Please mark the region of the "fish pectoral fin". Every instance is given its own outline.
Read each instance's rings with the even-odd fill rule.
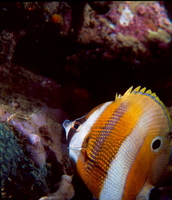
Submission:
[[[149,200],[150,199],[150,195],[153,188],[154,190],[154,186],[148,183],[146,183],[143,187],[141,191],[139,193],[136,198],[136,200]]]

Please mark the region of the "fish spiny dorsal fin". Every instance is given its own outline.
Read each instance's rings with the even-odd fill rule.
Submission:
[[[135,92],[139,92],[141,87],[142,86],[139,86],[135,88],[132,92],[132,93]]]
[[[154,99],[156,100],[154,101],[156,101],[160,104],[162,105],[163,104],[159,98],[156,94],[157,93],[153,93],[150,89],[146,90],[146,87],[145,87],[141,89],[140,90],[141,86],[139,86],[135,88],[132,92],[133,93],[141,93],[149,96]]]
[[[160,104],[163,105],[162,101],[160,100],[158,96],[154,93],[153,94],[151,90],[148,90],[144,93],[150,96],[154,99]]]
[[[141,88],[141,86],[136,87],[133,91],[132,88],[133,90],[133,86],[131,87],[125,92],[123,96],[127,96],[134,93],[135,94],[139,94],[146,95],[153,99],[154,101],[160,105],[164,112],[164,113],[166,116],[168,120],[168,122],[172,130],[172,124],[171,119],[166,107],[156,94],[157,93],[153,93],[150,89],[146,90],[146,87]]]
[[[155,93],[150,94],[154,97],[157,97]]]
[[[146,89],[146,87],[145,87],[141,89],[140,92],[144,93]]]
[[[141,86],[139,86],[134,89],[133,90],[133,86],[131,86],[124,94],[123,96],[125,96],[129,95],[133,93],[137,94],[138,93],[145,95],[150,96],[150,98],[154,99],[158,104],[160,104],[163,109],[166,110],[166,108],[164,104],[163,103],[156,94],[157,93],[153,93],[150,89],[146,90],[146,87],[141,88]],[[115,100],[122,98],[123,97],[119,94],[118,96],[116,93],[116,97]]]
[[[163,107],[165,107],[164,105],[156,94],[151,91],[150,89],[146,90],[146,87],[141,88],[141,86],[136,87],[133,91],[132,88],[133,90],[133,86],[132,86],[124,93],[124,97],[126,95],[130,95],[132,93],[136,93],[134,94],[138,93],[143,94],[149,96],[153,99]],[[118,99],[122,97],[120,96],[118,96]]]
[[[126,95],[131,94],[133,87],[132,85],[125,93],[124,95]]]
[[[119,94],[117,92],[115,96],[115,102],[116,100],[121,98],[121,94],[117,95]]]
[[[145,92],[146,94],[150,94],[151,96],[152,92],[150,89]]]
[[[133,93],[133,92],[138,92],[140,90],[141,86],[139,86],[133,90],[133,86],[130,87],[124,94],[123,96],[127,96],[127,95],[130,95],[131,93]],[[132,90],[133,90],[133,91]]]

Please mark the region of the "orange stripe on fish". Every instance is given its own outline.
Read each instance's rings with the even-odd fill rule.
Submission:
[[[117,94],[115,101],[112,101],[102,104],[94,109],[87,115],[72,122],[66,120],[63,124],[66,131],[67,138],[70,138],[69,147],[69,153],[71,158],[76,166],[77,171],[86,185],[97,199],[103,200],[124,199],[122,200],[138,199],[144,197],[148,199],[151,189],[158,184],[162,177],[169,162],[170,152],[170,142],[168,134],[172,128],[172,125],[170,117],[164,105],[155,94],[145,88],[141,89],[138,87],[132,91],[132,87],[130,87],[123,96]]]

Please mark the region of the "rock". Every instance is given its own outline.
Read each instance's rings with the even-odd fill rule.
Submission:
[[[61,178],[61,181],[60,181],[58,190],[54,193],[53,194],[49,194],[48,196],[40,198],[39,200],[68,200],[72,199],[72,198],[74,195],[74,189],[72,183],[71,185],[72,179],[72,177],[67,175],[63,175]]]
[[[26,156],[21,144],[15,135],[13,129],[9,127],[6,123],[0,123],[0,149],[1,155],[0,153],[1,176],[1,194],[3,199],[28,199],[26,200],[32,199],[36,199],[49,191],[46,179],[49,175],[48,169],[46,165],[44,165],[41,167],[36,167],[30,158]]]

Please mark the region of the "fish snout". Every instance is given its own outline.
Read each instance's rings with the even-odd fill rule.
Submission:
[[[69,125],[71,122],[70,120],[65,120],[62,124],[62,126],[66,129]]]
[[[68,120],[65,120],[62,124],[63,128],[65,129],[66,135],[66,140],[68,140],[68,135],[71,128],[72,121]]]

